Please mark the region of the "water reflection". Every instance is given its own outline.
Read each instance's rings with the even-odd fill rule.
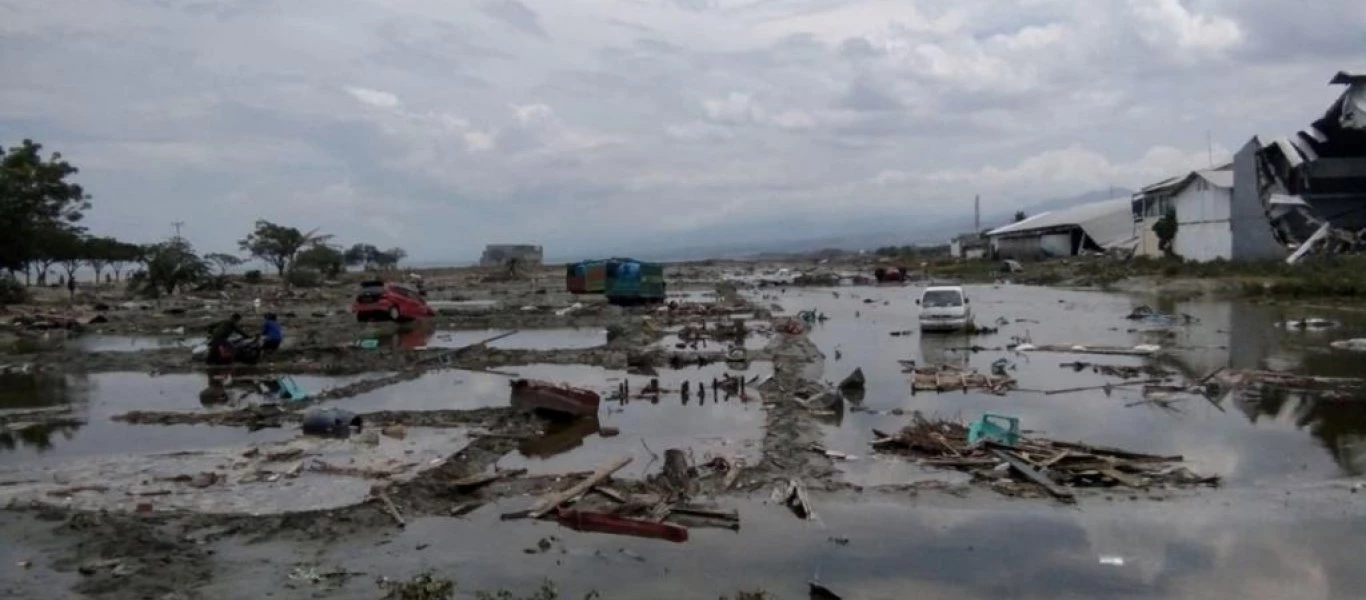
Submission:
[[[1060,369],[1059,364],[1078,361],[1127,366],[1143,365],[1143,358],[997,350],[967,351],[966,346],[1004,347],[1014,336],[1029,337],[1037,344],[1062,344],[1130,346],[1159,340],[1166,353],[1160,360],[1189,380],[1202,378],[1217,369],[1288,369],[1315,375],[1360,377],[1366,374],[1366,354],[1329,349],[1330,340],[1366,336],[1366,313],[1309,309],[1296,305],[1271,305],[1215,300],[1140,299],[1117,294],[1012,286],[970,286],[980,322],[1004,322],[999,334],[979,337],[890,336],[888,332],[915,329],[915,309],[905,294],[877,288],[841,288],[837,297],[828,290],[791,290],[781,298],[787,309],[816,309],[832,318],[814,328],[811,337],[825,355],[823,379],[837,381],[855,367],[862,367],[868,381],[862,406],[828,422],[824,430],[826,448],[866,455],[872,429],[893,430],[905,424],[905,415],[915,410],[940,417],[971,419],[985,412],[1004,412],[1021,418],[1023,426],[1048,436],[1124,447],[1137,451],[1185,455],[1192,470],[1221,474],[1233,485],[1283,478],[1323,478],[1363,473],[1362,441],[1366,436],[1366,400],[1330,400],[1296,395],[1232,408],[1227,400],[1223,411],[1197,395],[1184,399],[1175,413],[1141,405],[1125,407],[1143,399],[1139,388],[1115,389],[1109,397],[1099,390],[1053,395],[1016,392],[1003,397],[977,393],[911,394],[897,360],[912,359],[923,365],[945,363],[986,372],[996,360],[1006,359],[1020,388],[1042,390],[1098,386],[1110,379],[1094,373]],[[1161,312],[1192,315],[1192,323],[1156,324],[1125,319],[1138,304],[1148,304]],[[1343,324],[1330,333],[1277,328],[1278,322],[1309,317],[1328,318]]]

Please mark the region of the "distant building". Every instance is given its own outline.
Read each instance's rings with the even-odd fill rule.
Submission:
[[[979,233],[966,233],[955,237],[950,242],[949,246],[950,256],[962,259],[979,259],[985,257],[989,248],[988,240]]]
[[[1077,255],[1087,251],[1099,252],[1114,249],[1132,249],[1136,242],[1130,199],[1120,198],[1082,205],[1063,210],[1042,213],[1018,222],[995,229],[986,233],[993,255],[1003,259],[1030,260]]]
[[[482,267],[492,267],[507,266],[515,262],[518,266],[538,266],[542,264],[543,258],[543,248],[537,245],[491,244],[486,246],[479,263]]]

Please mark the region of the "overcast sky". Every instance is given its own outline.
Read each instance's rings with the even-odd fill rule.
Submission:
[[[93,230],[145,242],[169,234],[171,221],[186,221],[185,233],[204,251],[231,250],[257,217],[338,234],[340,240],[404,246],[418,259],[474,259],[485,242],[541,242],[551,254],[586,252],[618,242],[705,244],[709,225],[762,223],[778,215],[846,219],[852,215],[964,213],[979,193],[988,212],[1115,185],[1133,187],[1208,163],[1207,130],[1218,160],[1256,133],[1285,135],[1316,119],[1340,91],[1325,84],[1338,69],[1366,70],[1366,3],[1361,0],[953,0],[0,0],[0,144],[32,137],[73,160],[95,201],[88,223]]]

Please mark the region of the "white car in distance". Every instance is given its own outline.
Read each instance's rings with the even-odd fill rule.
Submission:
[[[968,300],[961,286],[939,286],[926,288],[915,304],[920,305],[919,321],[921,330],[929,332],[949,332],[963,330],[971,320],[971,311]]]

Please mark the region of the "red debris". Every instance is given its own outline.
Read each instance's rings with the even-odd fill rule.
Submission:
[[[627,518],[604,513],[570,510],[563,510],[558,513],[557,520],[561,525],[575,530],[624,535],[663,540],[679,543],[688,541],[688,530],[678,525],[667,523]]]

